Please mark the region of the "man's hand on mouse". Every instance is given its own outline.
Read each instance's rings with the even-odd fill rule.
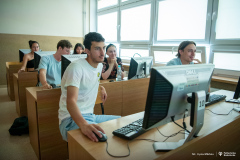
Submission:
[[[94,142],[98,142],[98,140],[94,133],[92,132],[94,132],[101,138],[102,138],[102,134],[97,131],[102,131],[100,132],[105,133],[103,129],[99,126],[95,124],[82,124],[80,128],[83,134],[87,136],[88,138]]]

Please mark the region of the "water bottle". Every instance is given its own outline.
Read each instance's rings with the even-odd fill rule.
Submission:
[[[121,76],[122,78],[121,74],[122,75],[121,65],[118,65],[117,74],[117,81],[121,81]]]

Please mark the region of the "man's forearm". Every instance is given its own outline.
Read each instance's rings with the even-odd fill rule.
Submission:
[[[79,109],[78,108],[76,103],[74,102],[68,102],[67,105],[67,109],[71,116],[74,121],[79,127],[81,130],[81,126],[85,124],[89,124],[87,122],[83,117]]]

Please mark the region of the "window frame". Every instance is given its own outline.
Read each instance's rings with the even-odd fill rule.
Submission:
[[[224,52],[240,54],[240,46],[229,46],[225,45],[225,46],[212,45],[210,48],[210,57],[209,62],[213,64],[214,56],[214,52]],[[225,77],[236,78],[238,79],[240,75],[240,71],[236,71],[227,69],[223,69],[215,68],[213,74],[215,76],[220,76]]]
[[[210,33],[211,25],[211,18],[212,8],[213,0],[208,0],[206,18],[205,36],[206,37],[202,40],[196,39],[191,39],[191,41],[193,41],[198,44],[209,44]],[[154,33],[156,33],[154,37],[153,36],[154,42],[154,44],[179,44],[183,41],[190,40],[188,39],[175,39],[161,40],[157,40],[158,30],[158,20],[159,6],[159,2],[165,0],[156,0],[156,20],[154,29]]]
[[[139,44],[143,45],[147,45],[152,44],[151,38],[153,33],[152,29],[153,25],[153,19],[152,17],[153,13],[152,11],[154,7],[153,6],[153,0],[145,0],[141,1],[133,1],[137,3],[126,3],[129,5],[122,5],[120,6],[119,15],[120,13],[119,19],[120,23],[119,21],[119,33],[121,32],[121,11],[124,10],[133,8],[143,6],[149,4],[150,4],[151,9],[150,10],[150,27],[149,36],[149,40],[145,40],[135,41],[137,40],[129,41],[125,41],[121,40],[121,36],[119,35],[119,43],[125,45],[131,44],[135,45],[139,45]],[[131,2],[133,2],[132,0]]]
[[[118,17],[117,24],[117,41],[110,41],[112,42],[106,41],[106,43],[119,43],[119,35],[120,37],[119,30],[119,17],[118,19],[119,15],[119,11],[118,8],[111,8],[113,9],[106,10],[99,13],[97,15],[96,22],[97,20],[96,25],[98,24],[98,16],[109,14],[115,12],[117,12],[117,19]],[[98,26],[97,28],[97,33],[98,31]]]
[[[213,4],[212,19],[211,37],[210,42],[213,45],[232,45],[234,44],[239,45],[240,43],[240,38],[238,39],[216,39],[216,27],[218,12],[218,6],[219,2],[218,0],[214,0]]]

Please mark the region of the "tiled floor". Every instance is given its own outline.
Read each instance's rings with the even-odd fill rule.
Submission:
[[[29,138],[29,135],[15,136],[11,136],[8,131],[8,130],[11,126],[13,122],[18,116],[16,111],[15,102],[16,101],[11,101],[7,93],[7,89],[6,87],[4,88],[0,88],[0,160],[37,160],[37,157],[31,146]]]

